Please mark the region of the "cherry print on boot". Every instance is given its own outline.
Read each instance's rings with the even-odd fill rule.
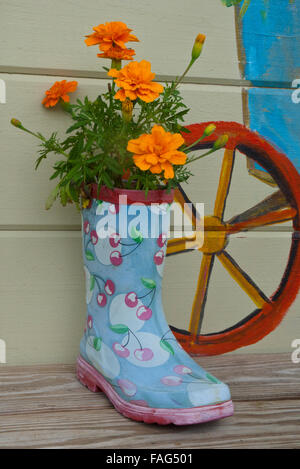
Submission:
[[[86,282],[87,323],[80,345],[80,354],[77,361],[77,375],[80,381],[94,392],[102,390],[121,414],[132,419],[149,423],[185,425],[199,423],[222,418],[232,415],[233,407],[228,386],[202,369],[182,348],[173,335],[165,319],[161,298],[161,286],[169,225],[169,202],[162,200],[153,211],[149,200],[139,216],[139,223],[135,226],[132,205],[126,204],[114,205],[111,200],[101,201],[94,199],[90,208],[83,210],[83,257]],[[125,215],[128,225],[127,236],[121,236],[115,220],[121,221]],[[102,216],[109,220],[104,233]],[[156,228],[154,238],[150,227],[153,223]]]

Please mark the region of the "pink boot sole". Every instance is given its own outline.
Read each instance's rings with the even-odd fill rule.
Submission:
[[[163,425],[171,424],[180,425],[187,425],[206,422],[227,417],[233,415],[233,404],[231,400],[219,404],[197,407],[182,409],[170,409],[143,407],[126,401],[120,398],[120,397],[113,388],[97,370],[89,364],[80,356],[77,358],[77,365],[76,370],[79,381],[93,392],[103,391],[111,402],[117,411],[126,417],[138,421],[142,421],[146,423],[155,423]]]

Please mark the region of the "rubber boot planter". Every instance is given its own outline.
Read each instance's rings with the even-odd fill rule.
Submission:
[[[92,392],[103,391],[118,411],[125,416],[135,420],[150,423],[183,425],[204,422],[233,415],[233,408],[229,388],[196,364],[175,339],[165,319],[161,297],[161,286],[169,223],[169,215],[173,194],[158,190],[149,191],[146,200],[144,191],[133,191],[101,189],[100,194],[95,187],[94,196],[89,208],[83,210],[83,255],[86,280],[87,324],[80,346],[80,355],[77,362],[77,376]]]

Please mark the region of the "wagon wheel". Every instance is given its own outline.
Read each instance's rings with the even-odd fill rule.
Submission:
[[[231,122],[215,122],[216,130],[213,134],[195,145],[194,149],[210,148],[219,136],[227,134],[229,138],[224,154],[213,214],[204,217],[204,243],[197,229],[197,211],[180,186],[176,191],[175,199],[183,209],[184,203],[189,203],[191,208],[189,214],[196,234],[189,238],[175,238],[168,241],[167,255],[179,254],[195,249],[203,253],[197,287],[192,309],[188,331],[183,330],[170,326],[175,335],[187,352],[193,355],[213,355],[225,353],[257,342],[277,327],[295,298],[300,286],[300,216],[300,176],[286,156],[279,152],[268,142],[242,125]],[[239,266],[226,250],[231,234],[263,226],[281,223],[289,220],[293,220],[293,230],[289,255],[286,268],[277,290],[268,298],[254,281]],[[222,331],[208,334],[201,334],[201,327],[205,311],[205,306],[211,273],[215,261],[219,261],[239,285],[248,295],[256,306],[255,310],[235,325]],[[224,212],[230,185],[236,150],[257,162],[268,171],[278,186],[278,190],[255,206],[228,220],[224,220]],[[188,126],[190,132],[185,139],[188,146],[199,139],[210,122]]]

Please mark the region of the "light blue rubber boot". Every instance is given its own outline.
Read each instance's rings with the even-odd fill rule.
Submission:
[[[77,374],[80,381],[93,391],[103,390],[117,410],[127,417],[151,423],[183,425],[208,421],[232,415],[233,411],[229,388],[196,364],[176,340],[165,319],[161,297],[161,286],[169,225],[170,195],[165,195],[160,203],[149,205],[130,204],[124,195],[140,191],[124,191],[121,204],[111,203],[116,199],[106,193],[100,193],[101,200],[93,199],[90,209],[83,210],[83,255],[86,281],[87,322],[85,332],[80,345],[80,353],[77,364]],[[151,196],[158,191],[149,191],[147,204],[151,203]]]

